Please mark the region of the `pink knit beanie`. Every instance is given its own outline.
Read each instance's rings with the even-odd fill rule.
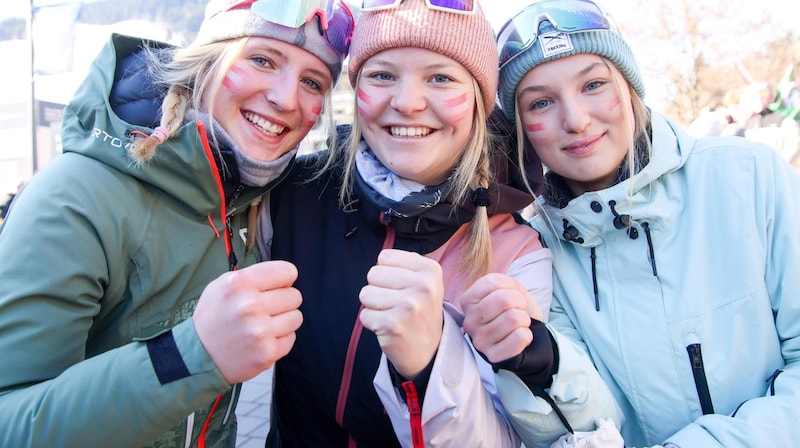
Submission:
[[[498,76],[498,56],[493,28],[484,15],[482,9],[477,4],[475,14],[468,15],[428,9],[424,0],[404,0],[397,8],[368,12],[361,12],[357,20],[351,44],[348,72],[350,83],[354,86],[362,64],[370,57],[384,50],[401,47],[415,47],[430,50],[446,56],[460,63],[475,77],[481,89],[484,105],[487,115],[491,112],[495,104]]]

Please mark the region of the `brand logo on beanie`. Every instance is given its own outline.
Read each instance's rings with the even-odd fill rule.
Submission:
[[[573,50],[574,48],[571,41],[570,36],[566,33],[558,31],[554,31],[539,35],[538,38],[542,51],[544,57],[548,57]]]

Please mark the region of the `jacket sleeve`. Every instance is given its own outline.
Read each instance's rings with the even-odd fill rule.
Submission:
[[[582,348],[554,330],[552,325],[546,324],[558,347],[558,372],[553,377],[551,387],[544,392],[548,392],[572,428],[577,431],[594,430],[596,418],[611,418],[617,424],[621,424],[622,414],[617,407],[612,395],[594,368],[590,359]],[[568,431],[551,405],[544,399],[536,396],[515,373],[500,369],[495,376],[500,400],[517,432],[527,447],[548,446]],[[546,320],[555,320],[569,324],[567,319],[561,315],[557,302],[553,302],[552,263],[552,252],[548,249],[541,249],[515,261],[508,273],[524,284],[538,302]]]
[[[755,201],[763,207],[755,213],[759,225],[764,229],[764,246],[767,250],[765,281],[774,317],[775,327],[784,364],[764,385],[764,395],[746,401],[731,415],[710,414],[702,416],[670,437],[666,441],[682,447],[699,446],[741,448],[755,445],[764,446],[795,446],[800,438],[800,349],[800,259],[800,203],[797,198],[800,193],[800,175],[774,151],[769,149],[756,167],[755,178],[760,190],[753,192],[761,196]]]
[[[425,394],[421,418],[425,447],[476,446],[507,447],[519,448],[519,440],[506,418],[497,400],[491,367],[474,352],[464,335],[459,324],[461,315],[455,308],[446,305],[443,333]],[[412,447],[411,415],[408,406],[398,388],[393,385],[390,375],[387,358],[383,355],[374,382],[375,388],[391,420],[396,434],[403,447]]]
[[[513,262],[506,273],[517,280],[524,285],[532,298],[537,302],[543,317],[542,321],[548,321],[550,309],[552,302],[553,289],[552,272],[552,250],[545,248],[541,248],[522,256]]]
[[[184,364],[189,376],[163,384],[158,379],[146,341],[133,341],[91,357],[87,356],[87,342],[98,329],[93,324],[103,309],[103,289],[108,285],[109,263],[101,239],[103,216],[121,204],[95,203],[99,197],[71,185],[66,170],[57,171],[58,159],[46,168],[59,179],[59,188],[53,189],[41,172],[29,182],[0,234],[0,394],[0,447],[74,447],[143,446],[184,420],[192,410],[208,407],[217,395],[230,388],[205,352],[197,336],[191,318],[169,330],[173,360]],[[71,177],[86,176],[86,171]]]
[[[444,330],[426,389],[422,411],[423,435],[427,446],[490,446],[494,447],[519,446],[518,436],[509,423],[499,399],[492,367],[475,351],[461,327],[463,315],[456,307],[446,303],[445,310]],[[549,311],[552,294],[552,255],[549,249],[540,248],[515,260],[505,272],[522,283],[538,303],[545,317]],[[409,409],[400,391],[392,383],[387,360],[384,355],[373,383],[392,421],[396,433],[404,446],[411,446],[412,439]]]
[[[591,360],[582,348],[554,330],[550,324],[546,324],[557,344],[559,364],[557,373],[553,375],[553,382],[546,392],[575,431],[593,431],[598,418],[610,419],[620,426],[624,423],[624,417],[612,394],[592,364]],[[499,370],[496,379],[500,399],[508,414],[512,424],[521,437],[524,444],[529,447],[548,446],[568,431],[555,410],[547,400],[535,395],[517,375],[507,370]],[[558,318],[557,314],[551,312],[551,318]]]

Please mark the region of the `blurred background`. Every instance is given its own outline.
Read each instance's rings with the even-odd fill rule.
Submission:
[[[6,65],[0,72],[0,160],[0,201],[61,152],[59,133],[63,108],[73,95],[95,56],[112,32],[135,35],[182,45],[191,41],[202,20],[206,0],[4,0],[0,12],[0,56]],[[743,91],[754,86],[767,87],[772,102],[782,87],[793,84],[800,68],[800,1],[790,0],[599,0],[612,14],[632,45],[645,77],[647,93],[645,101],[651,108],[664,112],[687,127],[708,113],[725,110],[737,104]],[[532,0],[481,0],[496,30],[509,18]],[[334,94],[336,122],[352,121],[353,99],[347,79],[343,76]],[[304,150],[312,150],[325,133],[323,128],[311,134]],[[348,2],[356,15],[361,1]],[[696,133],[707,134],[713,132],[703,128]]]

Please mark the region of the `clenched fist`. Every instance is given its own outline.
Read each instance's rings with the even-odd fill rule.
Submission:
[[[476,281],[464,294],[461,299],[462,310],[465,315],[463,327],[470,337],[475,348],[485,356],[491,363],[497,363],[518,355],[532,342],[533,335],[530,329],[531,318],[542,320],[542,314],[537,303],[530,295],[523,285],[508,275],[495,273],[485,275]]]
[[[239,383],[250,379],[267,369],[291,350],[296,338],[295,332],[302,323],[302,314],[298,309],[302,300],[300,292],[292,286],[297,277],[297,270],[293,264],[283,261],[266,261],[235,271],[226,273],[211,282],[202,293],[193,316],[196,331],[204,348],[229,384]]]
[[[386,249],[379,254],[376,265],[371,268],[367,276],[367,285],[362,288],[359,298],[364,308],[359,317],[364,327],[374,332],[382,349],[397,371],[405,378],[412,379],[427,366],[435,354],[442,336],[443,322],[443,303],[444,289],[441,266],[437,262],[416,253],[393,249]]]

